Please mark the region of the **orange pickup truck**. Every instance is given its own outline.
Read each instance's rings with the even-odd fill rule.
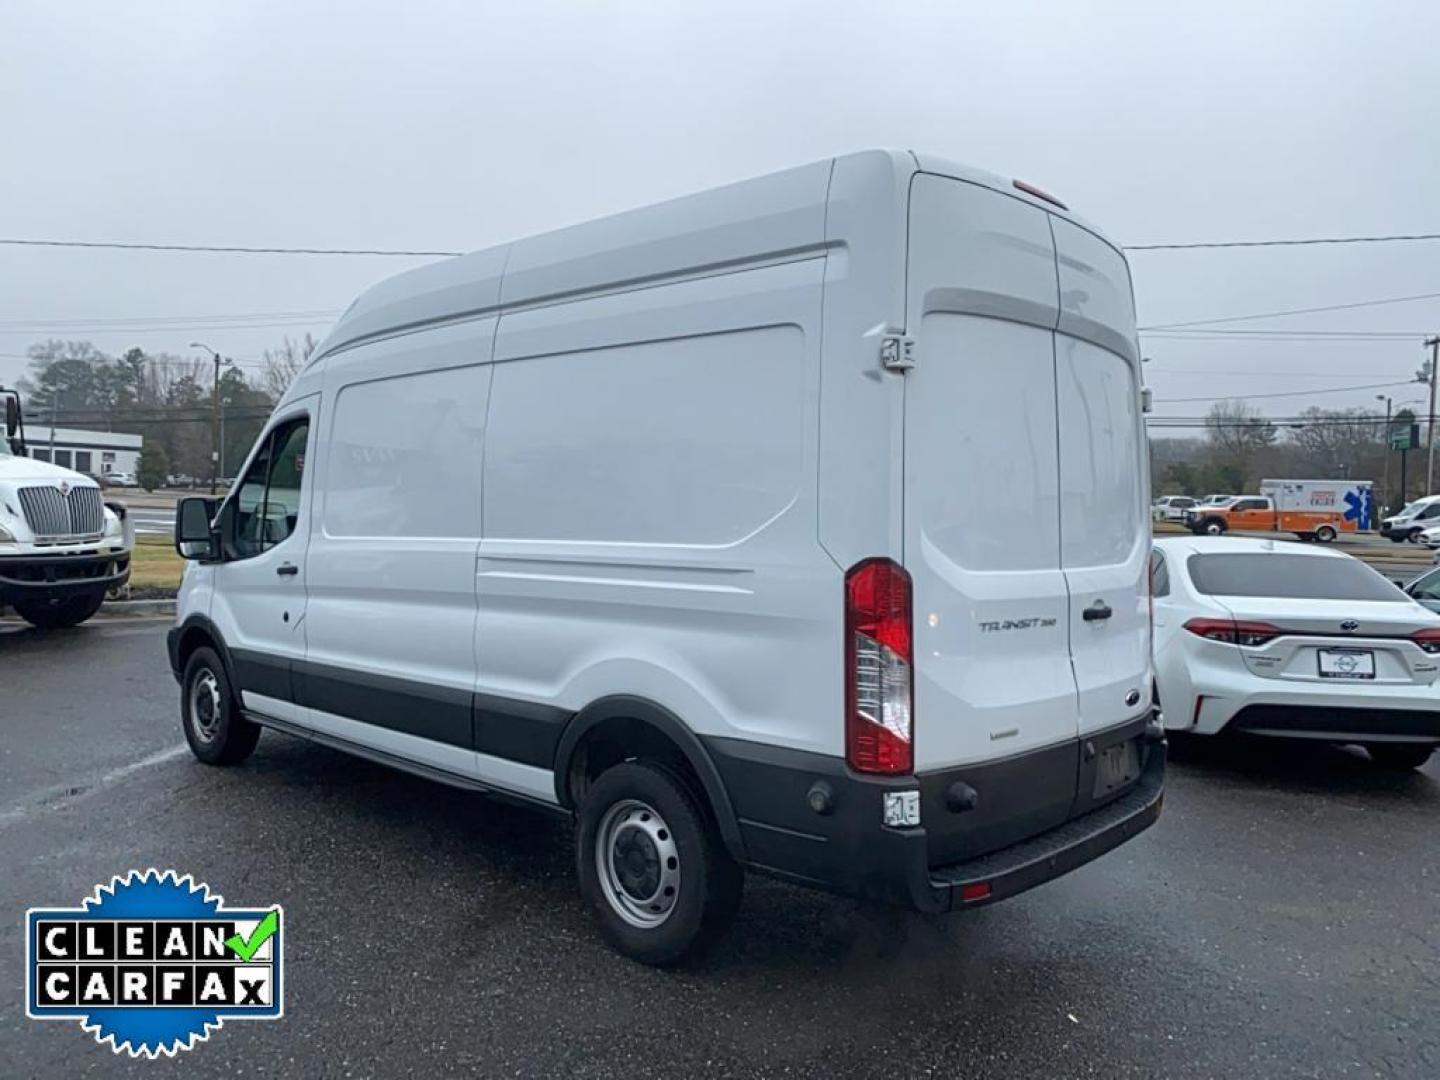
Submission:
[[[1219,535],[1231,530],[1273,531],[1294,533],[1302,539],[1328,543],[1334,541],[1342,530],[1353,531],[1355,526],[1347,521],[1343,511],[1338,509],[1278,509],[1271,498],[1262,496],[1240,496],[1218,506],[1202,506],[1185,512],[1185,525],[1198,535]]]

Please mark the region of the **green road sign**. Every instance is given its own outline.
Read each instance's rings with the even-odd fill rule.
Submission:
[[[1390,449],[1402,451],[1416,448],[1420,444],[1419,424],[1412,424],[1405,428],[1392,431],[1390,439]]]

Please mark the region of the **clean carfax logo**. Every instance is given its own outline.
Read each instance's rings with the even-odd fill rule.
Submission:
[[[205,886],[175,872],[149,869],[98,887],[80,908],[30,909],[27,913],[27,1014],[35,1019],[74,1018],[100,1042],[134,1057],[170,1055],[204,1040],[227,1019],[277,1019],[283,1014],[283,914],[278,904],[260,909],[229,908]]]

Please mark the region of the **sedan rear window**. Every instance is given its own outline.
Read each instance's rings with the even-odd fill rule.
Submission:
[[[1398,587],[1364,564],[1352,558],[1333,558],[1260,552],[1194,554],[1187,561],[1187,569],[1197,591],[1210,595],[1358,601],[1397,601],[1406,599]]]

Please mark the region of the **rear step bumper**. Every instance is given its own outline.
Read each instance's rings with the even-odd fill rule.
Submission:
[[[1152,825],[1161,814],[1166,756],[1163,742],[1153,743],[1148,760],[1139,780],[1120,798],[1047,832],[1004,849],[968,861],[931,870],[928,895],[917,899],[917,905],[929,911],[976,907],[1012,896],[1066,873],[1110,851]]]
[[[1093,751],[1133,739],[1141,752],[1139,777],[1127,788],[1097,805],[1059,779],[1058,804],[1042,791],[1058,783],[1057,748],[1031,752],[986,769],[963,768],[919,776],[883,777],[857,774],[835,757],[724,738],[703,739],[735,814],[743,849],[736,852],[747,868],[841,894],[903,905],[931,913],[978,906],[1016,894],[1086,864],[1143,831],[1160,816],[1167,750],[1157,717],[1138,719],[1069,746],[1070,784],[1079,768],[1088,792],[1093,785]],[[882,823],[884,797],[900,792],[919,792],[922,824],[914,827],[886,827]],[[981,809],[956,813],[945,808],[945,794],[957,780],[974,783],[981,791]],[[986,805],[1001,807],[1001,816],[968,833],[954,834],[957,821],[984,815]],[[1032,794],[1021,802],[1007,803],[1005,792],[1030,789]],[[955,853],[968,847],[977,853],[955,862]]]

